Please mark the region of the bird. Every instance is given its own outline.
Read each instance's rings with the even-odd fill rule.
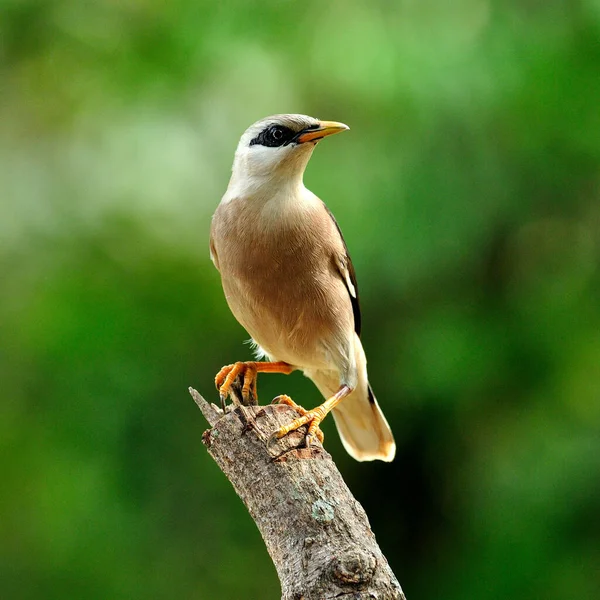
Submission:
[[[344,123],[320,120],[303,114],[277,114],[253,123],[241,137],[235,153],[229,184],[212,218],[210,236],[210,256],[221,276],[222,287],[231,312],[250,335],[256,351],[256,361],[240,361],[224,366],[214,379],[223,404],[238,376],[243,381],[242,396],[246,402],[252,393],[257,399],[256,384],[258,373],[290,373],[298,369],[312,380],[326,401],[309,411],[286,395],[279,395],[273,402],[291,405],[300,416],[273,433],[277,439],[307,425],[306,446],[324,437],[319,425],[328,413],[332,412],[344,448],[357,461],[393,461],[396,449],[393,434],[368,381],[365,355],[361,341],[361,316],[355,271],[341,230],[327,205],[304,186],[303,174],[319,140],[350,129]]]

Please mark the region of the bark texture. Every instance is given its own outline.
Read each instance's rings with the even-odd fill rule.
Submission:
[[[203,435],[203,441],[212,457],[233,485],[260,530],[281,582],[282,600],[406,600],[401,588],[378,546],[364,510],[351,494],[329,454],[317,443],[309,449],[297,447],[303,444],[305,428],[268,443],[269,437],[277,428],[288,423],[298,415],[292,408],[282,405],[228,407],[226,413],[203,399],[198,392],[190,388],[190,393],[211,426]]]

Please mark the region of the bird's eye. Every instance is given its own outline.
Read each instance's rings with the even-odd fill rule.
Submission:
[[[258,145],[269,147],[280,147],[285,145],[294,137],[294,132],[290,129],[282,125],[273,124],[268,126],[256,137],[249,142],[249,146]]]
[[[284,130],[280,127],[275,127],[271,130],[271,134],[272,138],[276,141],[279,141],[283,139],[284,135]]]

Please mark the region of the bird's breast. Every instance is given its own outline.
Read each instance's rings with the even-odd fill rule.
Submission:
[[[325,210],[323,215],[316,207],[308,206],[292,207],[288,215],[264,214],[268,207],[261,211],[240,201],[236,207],[231,200],[222,214],[216,213],[213,223],[213,232],[225,294],[232,312],[255,340],[273,357],[301,366],[311,361],[321,363],[334,339],[346,335],[341,330],[352,329],[352,312],[350,300],[341,280],[335,273],[334,258],[336,238],[332,229],[333,224]]]

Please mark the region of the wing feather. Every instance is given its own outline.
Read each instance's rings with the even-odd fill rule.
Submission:
[[[335,257],[335,263],[349,294],[353,311],[355,328],[355,332],[360,336],[361,330],[361,314],[359,301],[358,288],[355,271],[353,265],[347,246],[340,228],[333,214],[324,202],[323,204],[326,210],[333,222],[340,236],[344,249],[344,253]]]
[[[218,256],[217,255],[216,249],[213,238],[212,233],[211,234],[209,244],[209,249],[210,257],[217,270],[219,270]]]

